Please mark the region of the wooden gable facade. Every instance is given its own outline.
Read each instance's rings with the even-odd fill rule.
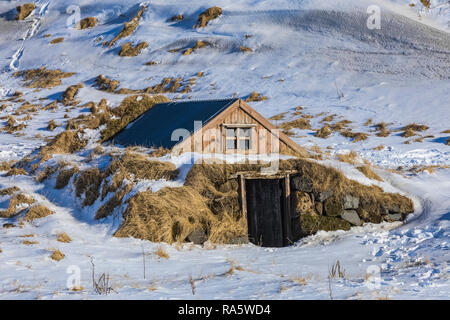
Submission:
[[[258,113],[243,100],[238,99],[221,112],[207,122],[202,124],[190,137],[176,144],[172,149],[174,153],[195,152],[211,154],[253,154],[257,155],[278,154],[305,155],[306,151],[295,143],[286,135],[278,129],[270,122]]]

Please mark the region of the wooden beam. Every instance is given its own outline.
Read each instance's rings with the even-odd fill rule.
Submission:
[[[247,219],[247,202],[246,195],[245,182],[245,178],[243,174],[239,175],[240,188],[241,192],[241,208],[243,216]]]

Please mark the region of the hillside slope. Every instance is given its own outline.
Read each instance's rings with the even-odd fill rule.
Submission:
[[[333,280],[333,298],[349,299],[368,298],[448,298],[450,183],[450,150],[447,142],[450,137],[450,39],[446,1],[433,1],[429,11],[416,0],[411,8],[408,1],[292,1],[183,1],[72,1],[40,0],[32,14],[23,21],[15,21],[15,6],[25,1],[0,3],[0,107],[1,127],[6,127],[10,115],[24,127],[16,132],[0,131],[0,161],[19,160],[65,129],[68,120],[90,112],[88,108],[62,107],[15,115],[25,102],[43,107],[60,99],[69,85],[83,84],[74,98],[82,105],[106,99],[109,106],[116,107],[128,95],[99,90],[94,81],[100,74],[120,82],[118,89],[142,89],[160,84],[164,78],[182,79],[180,90],[164,93],[170,99],[246,98],[254,91],[266,96],[267,100],[250,103],[255,109],[278,125],[301,117],[309,122],[308,126],[286,128],[294,141],[320,155],[320,162],[338,168],[352,179],[410,196],[415,201],[416,211],[405,224],[364,225],[347,232],[320,232],[287,248],[265,249],[250,245],[222,246],[169,245],[111,237],[121,220],[120,215],[96,222],[92,215],[102,203],[83,208],[70,189],[54,190],[55,177],[39,183],[32,176],[0,174],[0,189],[17,186],[56,213],[18,228],[0,229],[0,298],[99,298],[91,289],[91,257],[99,273],[110,273],[116,293],[106,298],[192,298],[191,276],[196,288],[195,298],[289,298],[329,298],[328,268],[339,259],[346,269],[346,277]],[[16,72],[43,67],[75,73],[51,88],[30,88]],[[143,181],[135,191],[181,185],[189,167],[181,157],[164,156],[163,160],[173,162],[182,172],[178,181]],[[200,13],[212,5],[220,6],[224,13],[203,28],[193,28]],[[81,269],[82,291],[67,290],[67,268],[74,265]],[[375,3],[381,7],[381,29],[367,29],[367,7]],[[107,45],[145,5],[136,30],[112,45]],[[130,41],[133,46],[145,41],[149,44],[136,57],[119,56],[122,45]],[[385,182],[370,180],[356,169],[365,159]],[[62,160],[76,162],[83,170],[87,152],[56,157],[48,163]],[[98,21],[95,27],[79,30],[74,25],[78,18],[95,17]],[[354,165],[337,160],[351,151],[358,153]],[[67,255],[59,263],[48,257],[56,247]],[[86,150],[95,149],[99,130],[86,130],[92,141]],[[428,127],[405,136],[406,126],[414,123]],[[72,237],[72,243],[61,243],[56,240],[57,234],[64,231]],[[327,124],[332,129],[326,139],[314,135]],[[182,54],[200,41],[207,44],[189,54]],[[373,283],[366,280],[373,269],[380,273]],[[160,246],[169,254],[168,260],[155,253]],[[146,276],[143,280],[143,251],[148,263]],[[367,133],[366,139],[356,140],[351,133]],[[0,196],[0,209],[7,208],[7,197]],[[47,129],[50,119],[58,124],[54,130]],[[171,21],[172,17],[182,13],[184,20]],[[387,134],[380,134],[379,123],[383,123]],[[0,218],[0,224],[11,223],[8,219]],[[30,237],[35,243],[23,244]],[[57,38],[65,38],[60,42],[50,43]]]

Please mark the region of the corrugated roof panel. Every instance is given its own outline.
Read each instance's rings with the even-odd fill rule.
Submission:
[[[192,133],[194,132],[194,121],[201,121],[204,125],[227,108],[238,99],[196,101],[176,102],[164,103],[156,105],[145,113],[126,128],[117,134],[112,140],[116,143],[125,146],[132,146],[137,145],[149,147],[158,147],[171,148],[180,141],[171,141],[172,133],[177,129],[185,129]]]

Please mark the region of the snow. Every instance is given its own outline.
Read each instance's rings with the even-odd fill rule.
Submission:
[[[82,103],[107,99],[110,106],[118,105],[125,96],[101,92],[92,87],[93,79],[100,74],[119,80],[122,88],[143,88],[158,83],[166,76],[189,78],[201,70],[205,75],[198,79],[189,94],[169,94],[169,98],[207,99],[249,95],[254,90],[268,96],[268,100],[250,104],[266,118],[286,111],[288,121],[299,104],[305,113],[312,115],[311,126],[315,129],[324,125],[319,121],[326,115],[336,114],[336,120],[350,119],[353,131],[370,133],[368,140],[355,143],[336,133],[325,139],[315,138],[313,130],[295,130],[294,141],[305,147],[319,146],[331,156],[321,162],[336,167],[350,178],[366,184],[375,184],[390,192],[399,192],[412,198],[417,211],[404,223],[365,225],[348,231],[324,232],[303,239],[288,248],[269,249],[250,245],[172,245],[112,237],[121,221],[120,208],[109,218],[96,222],[93,214],[103,203],[98,200],[92,207],[83,208],[70,186],[62,190],[54,190],[54,178],[40,184],[28,176],[7,177],[0,171],[0,188],[17,186],[57,213],[16,228],[0,229],[0,299],[43,299],[330,299],[328,268],[338,260],[345,269],[345,277],[332,280],[333,299],[448,299],[450,291],[449,271],[450,179],[450,150],[444,141],[450,136],[441,132],[450,129],[450,6],[446,0],[432,0],[429,11],[417,1],[402,0],[340,1],[248,0],[217,0],[213,4],[224,8],[224,14],[204,29],[193,29],[198,13],[212,5],[210,1],[157,0],[144,2],[148,7],[135,33],[111,48],[101,46],[102,41],[111,40],[138,9],[140,2],[111,0],[99,2],[88,0],[70,1],[35,1],[37,8],[25,21],[9,21],[10,12],[20,1],[0,1],[0,57],[0,99],[8,99],[17,89],[28,102],[46,104],[57,98],[68,85],[85,82],[77,97]],[[49,119],[64,125],[64,109],[41,112],[28,121],[22,135],[0,134],[0,161],[19,160],[44,143],[44,139],[64,130],[62,125],[53,132],[44,130]],[[36,90],[23,87],[19,78],[12,77],[13,71],[41,67],[77,73],[73,77],[62,80],[62,85],[51,89]],[[140,181],[132,191],[181,186],[193,162],[201,155],[188,153],[177,157],[166,155],[159,160],[173,162],[181,173],[176,181]],[[414,122],[431,127],[423,134],[435,136],[407,144],[398,130],[385,138],[375,136],[373,127],[363,125],[369,118],[375,124],[384,120],[393,131]],[[333,155],[353,151],[371,163],[384,182],[370,181],[352,166],[333,160]],[[97,274],[109,273],[115,293],[102,297],[93,291],[91,280],[92,260]],[[71,4],[79,6],[81,17],[94,16],[100,21],[98,27],[79,31],[69,23],[78,10],[66,12]],[[137,57],[125,58],[117,56],[119,45],[130,40],[134,43],[147,40],[150,46]],[[366,29],[367,7],[374,4],[381,6],[381,30]],[[187,56],[167,51],[194,44],[197,39],[209,40],[214,46]],[[425,171],[415,175],[393,173],[387,169],[408,168],[419,165],[442,166],[431,173]],[[80,269],[83,291],[70,291],[67,286],[73,267]],[[58,157],[50,161],[65,159],[77,162],[84,170],[83,154]],[[66,256],[57,263],[50,259],[50,249],[60,249]],[[56,242],[56,234],[64,231],[74,240],[70,243]],[[9,106],[0,113],[0,117],[10,114],[21,104],[5,102]],[[169,18],[181,12],[187,17],[183,22],[168,22]],[[169,259],[160,258],[155,253],[160,246],[169,254]],[[108,159],[100,158],[88,165],[106,166]],[[50,39],[65,36],[65,42],[50,46]],[[238,50],[241,45],[252,48],[254,53],[244,54]],[[193,296],[189,278],[194,278],[197,293]],[[99,132],[92,129],[86,133],[93,141]],[[70,110],[70,118],[88,110]],[[21,244],[26,239],[37,241],[33,246]],[[156,66],[144,66],[147,61],[158,61]],[[0,198],[0,207],[6,207],[5,200]],[[145,280],[142,251],[146,261]],[[12,221],[0,218],[0,225]],[[339,99],[337,90],[345,95]]]

